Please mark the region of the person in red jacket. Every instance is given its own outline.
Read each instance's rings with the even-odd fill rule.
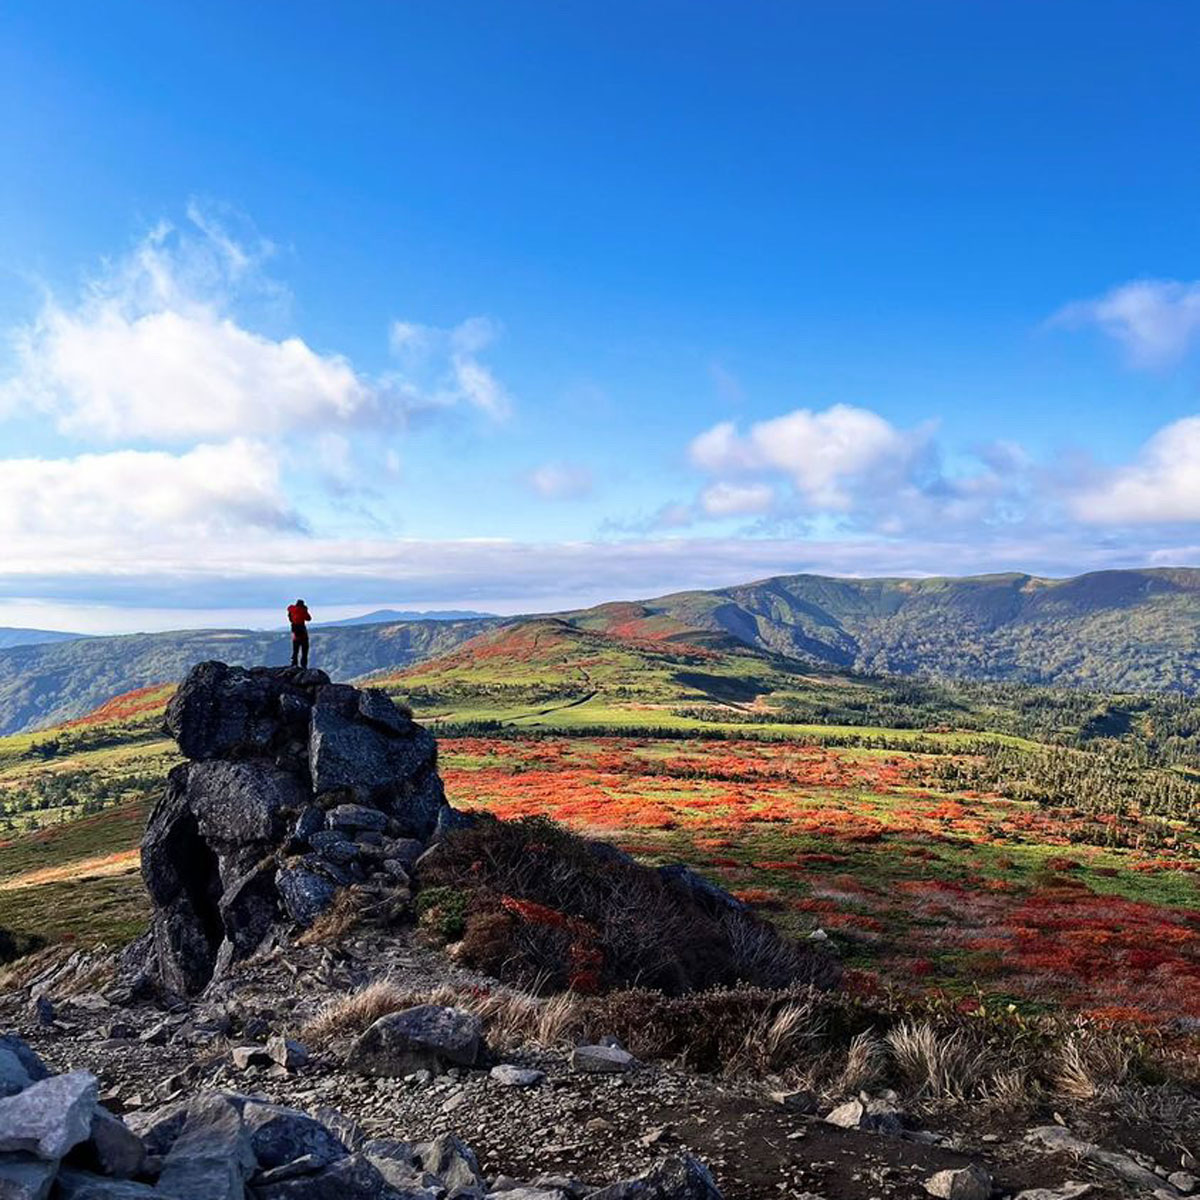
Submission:
[[[299,665],[306,668],[308,664],[309,640],[307,624],[312,618],[304,600],[298,598],[295,603],[288,606],[287,613],[292,635],[292,647],[291,666]]]

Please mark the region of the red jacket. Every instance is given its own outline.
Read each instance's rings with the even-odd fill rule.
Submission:
[[[293,604],[288,606],[287,613],[289,622],[294,630],[303,630],[304,624],[312,619],[306,605]]]

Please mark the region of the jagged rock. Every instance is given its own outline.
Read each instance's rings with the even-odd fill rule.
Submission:
[[[53,1004],[46,995],[39,995],[31,999],[29,1008],[31,1017],[38,1023],[44,1025],[51,1025],[55,1022],[57,1015]]]
[[[1095,1185],[1088,1182],[1068,1181],[1056,1188],[1036,1188],[1024,1190],[1016,1195],[1015,1200],[1080,1200],[1095,1190]]]
[[[289,917],[298,924],[308,926],[332,904],[338,889],[332,881],[302,865],[282,867],[276,874],[275,881],[285,909]]]
[[[243,1121],[249,1134],[251,1147],[260,1167],[266,1169],[278,1167],[301,1158],[316,1160],[320,1168],[346,1156],[348,1150],[339,1139],[317,1120],[297,1110],[266,1103],[250,1102],[243,1108]]]
[[[290,1070],[302,1067],[309,1061],[309,1053],[306,1047],[300,1042],[278,1035],[269,1039],[267,1043],[267,1052],[274,1062]]]
[[[56,1161],[48,1161],[29,1154],[13,1154],[0,1158],[0,1199],[5,1200],[44,1200],[49,1194],[58,1165]]]
[[[433,1005],[423,1005],[382,1016],[361,1035],[351,1048],[346,1063],[348,1069],[366,1075],[400,1077],[422,1069],[440,1072],[451,1066],[475,1066],[482,1047],[482,1024],[479,1018],[463,1009]]]
[[[72,1150],[71,1159],[73,1165],[108,1176],[123,1178],[133,1177],[142,1170],[146,1155],[142,1141],[124,1122],[98,1105],[93,1115],[88,1140]]]
[[[404,856],[403,847],[389,856],[384,830],[428,838],[447,806],[436,768],[436,742],[383,694],[330,683],[324,673],[290,668],[240,668],[209,661],[193,669],[168,706],[167,724],[189,761],[174,769],[149,821],[142,848],[142,872],[153,906],[151,929],[122,959],[127,975],[147,974],[169,993],[193,995],[260,948],[275,927],[289,920],[307,926],[331,905],[337,888],[366,881],[368,841],[355,842],[353,834],[379,835],[375,858]],[[310,854],[284,858],[308,846]]]
[[[540,1083],[546,1078],[545,1072],[531,1068],[523,1068],[510,1064],[500,1064],[492,1068],[490,1072],[490,1078],[504,1087],[523,1088],[535,1086]]]
[[[805,1115],[811,1115],[817,1112],[819,1102],[816,1094],[807,1088],[787,1091],[778,1091],[770,1093],[770,1098],[777,1104],[789,1111]]]
[[[835,1108],[825,1118],[826,1122],[846,1129],[857,1129],[888,1134],[900,1134],[903,1130],[903,1114],[889,1101],[881,1099],[851,1100]]]
[[[1183,1195],[1191,1195],[1200,1183],[1194,1175],[1184,1171],[1171,1172],[1167,1177],[1167,1182]]]
[[[0,1097],[10,1096],[24,1089],[34,1082],[24,1064],[10,1048],[0,1046]]]
[[[174,694],[166,711],[166,726],[187,758],[194,760],[267,756],[280,725],[294,723],[298,708],[307,716],[309,694],[330,681],[322,671],[290,668],[248,670],[216,662],[204,662],[193,669]],[[280,704],[285,694],[293,699],[286,707]]]
[[[88,1137],[98,1098],[98,1084],[95,1076],[85,1071],[76,1071],[35,1082],[20,1092],[0,1100],[0,1152],[24,1152],[48,1160],[57,1160]]]
[[[722,1200],[722,1195],[706,1166],[689,1154],[683,1153],[664,1160],[637,1178],[616,1183],[587,1194],[587,1200]]]
[[[125,1179],[111,1179],[71,1169],[64,1168],[58,1174],[55,1186],[55,1200],[173,1200],[147,1184]]]
[[[945,1200],[989,1200],[992,1190],[992,1180],[990,1174],[977,1164],[971,1163],[966,1168],[941,1170],[924,1181],[924,1189],[929,1195]]]
[[[549,1189],[526,1185],[520,1185],[498,1192],[494,1188],[492,1194],[500,1194],[507,1200],[568,1200],[570,1193],[558,1188]]]
[[[1152,1192],[1162,1187],[1163,1181],[1153,1172],[1141,1166],[1128,1155],[1103,1149],[1099,1146],[1079,1138],[1062,1126],[1054,1125],[1035,1128],[1029,1132],[1029,1138],[1050,1150],[1072,1154],[1081,1159],[1104,1165],[1128,1182]]]
[[[407,873],[411,870],[413,866],[425,851],[425,844],[417,838],[396,838],[389,841],[386,845],[386,858],[399,863]]]
[[[335,1162],[316,1173],[259,1186],[255,1189],[258,1200],[397,1200],[397,1193],[387,1185],[379,1171],[363,1154],[351,1154]]]
[[[573,1070],[588,1073],[614,1073],[628,1070],[636,1065],[636,1059],[628,1052],[618,1046],[592,1045],[575,1046],[571,1056],[571,1066]]]
[[[21,1038],[14,1034],[0,1035],[0,1051],[4,1051],[16,1058],[32,1082],[50,1078],[50,1072],[37,1054]]]
[[[329,831],[346,831],[357,832],[361,830],[380,832],[387,828],[388,816],[379,810],[358,804],[341,804],[329,810],[326,815],[326,824]]]
[[[277,1167],[266,1170],[261,1170],[252,1178],[255,1186],[266,1185],[316,1173],[328,1165],[328,1161],[317,1155],[306,1155]]]
[[[252,1066],[268,1066],[274,1061],[268,1052],[266,1047],[259,1045],[243,1045],[232,1048],[230,1055],[233,1066],[241,1072]]]
[[[183,1128],[167,1154],[157,1186],[159,1192],[176,1200],[242,1200],[245,1194],[245,1182],[256,1168],[256,1161],[238,1107],[221,1094],[210,1093],[197,1097],[188,1104]]]
[[[429,1142],[415,1144],[412,1151],[415,1164],[425,1171],[438,1177],[450,1192],[472,1188],[484,1188],[486,1184],[474,1152],[453,1133],[445,1133]]]

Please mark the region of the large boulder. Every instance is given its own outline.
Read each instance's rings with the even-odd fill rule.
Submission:
[[[352,1045],[347,1058],[348,1069],[367,1076],[400,1077],[422,1069],[440,1072],[452,1066],[473,1067],[478,1062],[483,1048],[483,1033],[481,1019],[464,1009],[427,1004],[385,1015],[374,1022]]]
[[[195,994],[232,964],[254,953],[280,924],[311,925],[333,902],[339,888],[373,879],[392,890],[408,883],[383,865],[388,855],[373,852],[397,839],[415,839],[418,846],[453,824],[437,769],[435,739],[382,691],[331,683],[323,672],[290,668],[243,668],[210,661],[194,668],[168,705],[166,724],[188,761],[171,771],[164,793],[151,814],[142,846],[142,873],[154,907],[150,930],[125,958],[130,971],[145,973],[170,993]]]
[[[59,1160],[75,1146],[88,1138],[97,1105],[98,1085],[96,1077],[85,1071],[76,1071],[35,1082],[16,1094],[0,1100],[0,1153],[21,1152],[45,1160]]]

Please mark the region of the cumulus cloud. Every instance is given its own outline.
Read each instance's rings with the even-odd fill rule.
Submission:
[[[1158,524],[1200,521],[1200,417],[1194,416],[1179,420],[1158,431],[1141,449],[1134,461],[1107,472],[1075,489],[1069,500],[1070,508],[1079,519],[1094,524]]]
[[[920,459],[929,441],[929,430],[901,431],[871,410],[840,404],[821,411],[801,409],[754,424],[743,434],[732,421],[722,422],[696,437],[688,448],[692,463],[708,474],[718,477],[723,489],[717,495],[735,503],[760,503],[767,493],[763,488],[739,493],[727,486],[729,477],[762,474],[782,474],[790,480],[802,500],[815,509],[846,511],[852,508],[856,494],[864,488],[874,489],[904,479]]]
[[[1113,288],[1102,296],[1065,305],[1051,319],[1051,323],[1073,328],[1095,326],[1123,347],[1133,365],[1145,367],[1169,366],[1184,357],[1200,339],[1200,281],[1151,280],[1132,281]]]
[[[25,540],[27,549],[38,546],[39,539],[67,537],[84,555],[95,536],[116,537],[126,543],[126,569],[148,532],[185,546],[200,538],[250,530],[298,530],[301,524],[290,508],[280,486],[278,463],[267,446],[240,439],[219,445],[200,445],[179,456],[161,451],[126,450],[61,459],[9,459],[0,464],[0,535]],[[19,557],[16,542],[8,544],[9,555]]]
[[[587,467],[561,462],[552,462],[540,465],[526,476],[527,486],[536,494],[546,499],[556,500],[575,499],[590,494],[593,489],[594,481],[591,471]]]
[[[0,389],[0,408],[31,407],[52,417],[61,432],[113,441],[137,439],[171,443],[243,435],[276,435],[297,427],[345,423],[379,408],[380,394],[341,355],[319,353],[298,337],[274,339],[242,327],[229,310],[239,295],[257,289],[266,249],[240,245],[217,221],[192,208],[190,227],[185,232],[161,223],[128,256],[107,268],[72,305],[48,298],[36,320],[14,332],[17,369]]]
[[[478,317],[447,331],[397,323],[391,339],[402,361],[400,371],[380,377],[367,376],[341,354],[319,351],[297,336],[273,337],[248,327],[238,310],[252,303],[274,310],[285,307],[286,293],[265,271],[274,247],[255,235],[235,235],[219,216],[192,204],[185,227],[160,222],[126,256],[108,264],[72,303],[49,297],[35,319],[12,333],[16,370],[0,384],[0,413],[31,410],[47,414],[62,433],[114,442],[136,440],[170,444],[240,436],[280,436],[294,431],[351,430],[357,425],[403,422],[411,413],[460,405],[497,417],[509,412],[512,398],[478,356],[496,338],[496,326]],[[403,368],[418,360],[418,371]]]
[[[512,405],[510,395],[491,370],[478,358],[499,336],[499,326],[488,318],[474,317],[448,329],[402,321],[393,322],[390,334],[391,347],[401,366],[389,379],[406,396],[414,409],[449,407],[460,405],[470,406],[498,421],[510,416]]]

